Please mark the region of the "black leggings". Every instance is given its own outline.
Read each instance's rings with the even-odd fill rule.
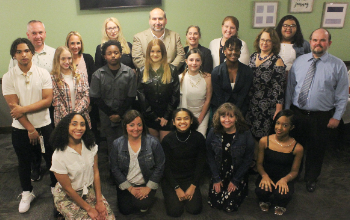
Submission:
[[[162,182],[162,190],[164,198],[167,215],[171,216],[172,217],[180,217],[183,213],[185,208],[188,213],[195,215],[200,214],[202,210],[202,198],[199,186],[196,187],[193,197],[191,201],[187,200],[183,201],[179,201],[179,200],[173,187],[169,184],[167,180],[164,179]],[[191,184],[191,182],[180,182],[179,184],[181,189],[185,192],[189,187]]]

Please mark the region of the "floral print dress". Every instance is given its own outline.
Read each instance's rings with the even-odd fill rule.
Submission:
[[[273,121],[273,117],[275,113],[276,109],[276,104],[283,104],[284,100],[286,85],[285,70],[286,66],[276,66],[276,62],[281,57],[278,55],[273,55],[264,62],[258,66],[255,64],[257,53],[252,54],[250,59],[249,66],[253,72],[253,83],[248,96],[250,98],[250,102],[248,111],[246,117],[247,122],[252,125],[251,130],[254,137],[260,139],[261,137],[269,135],[270,131]]]
[[[244,177],[238,186],[236,190],[232,192],[227,191],[229,183],[235,174],[236,169],[233,165],[232,157],[231,152],[231,143],[235,136],[235,133],[231,134],[227,134],[225,133],[222,138],[222,148],[223,152],[222,157],[222,161],[220,171],[220,178],[224,186],[221,188],[221,192],[217,193],[215,191],[213,188],[213,181],[209,186],[209,193],[208,204],[212,207],[224,210],[228,212],[237,211],[239,206],[240,206],[248,192],[248,183],[247,185],[248,179]]]

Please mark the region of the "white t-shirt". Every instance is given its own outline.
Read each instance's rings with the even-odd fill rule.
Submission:
[[[12,95],[14,94],[18,96],[20,106],[26,106],[37,102],[42,100],[42,89],[52,89],[52,81],[49,72],[45,69],[38,67],[33,64],[26,76],[17,65],[6,73],[4,75],[2,79],[2,89],[3,95]],[[49,125],[51,121],[48,107],[39,111],[31,113],[25,113],[30,123],[36,128],[40,128]],[[19,129],[25,129],[22,125],[18,120],[13,119],[12,127]]]
[[[74,111],[75,107],[75,98],[76,100],[75,89],[73,80],[73,76],[72,74],[68,75],[62,74],[61,72],[62,77],[63,77],[65,82],[68,84],[70,92],[71,101],[72,105],[72,108]]]
[[[94,162],[94,158],[98,150],[98,146],[96,145],[89,150],[86,147],[82,140],[82,148],[81,155],[67,145],[66,150],[62,151],[55,150],[52,157],[52,165],[50,171],[60,174],[67,174],[71,182],[72,188],[76,191],[83,189],[83,194],[87,194],[87,187],[93,184],[94,178],[94,173],[93,168]]]
[[[296,58],[296,52],[293,47],[293,44],[289,44],[281,43],[281,47],[279,55],[280,55],[286,66],[286,70],[289,71],[292,65]]]
[[[127,176],[127,179],[129,183],[138,185],[145,184],[145,181],[142,174],[141,169],[139,165],[138,156],[141,148],[141,146],[137,152],[134,152],[131,147],[129,141],[128,143],[128,147],[130,158],[129,168]]]

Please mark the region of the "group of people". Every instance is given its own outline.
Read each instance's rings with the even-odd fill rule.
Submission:
[[[102,42],[96,48],[95,61],[90,54],[85,54],[82,36],[74,30],[68,34],[64,45],[54,49],[45,44],[46,32],[42,21],[30,21],[27,26],[27,38],[19,38],[14,41],[10,49],[11,58],[9,71],[2,77],[3,94],[10,108],[13,119],[12,142],[19,161],[19,175],[23,191],[19,209],[20,213],[27,212],[35,196],[31,182],[41,179],[40,166],[42,153],[50,172],[52,192],[56,209],[67,219],[116,219],[101,191],[96,140],[99,136],[96,122],[101,121],[101,135],[106,136],[111,174],[117,185],[118,209],[123,214],[148,211],[154,200],[156,190],[161,184],[167,215],[175,217],[181,216],[185,209],[192,214],[199,214],[202,209],[202,197],[199,184],[206,160],[211,172],[208,202],[210,206],[230,212],[238,209],[248,192],[248,170],[255,165],[260,175],[256,182],[256,193],[261,211],[268,211],[273,197],[274,213],[280,216],[284,213],[294,191],[295,178],[300,175],[304,149],[306,153],[305,172],[306,189],[313,193],[320,172],[330,130],[337,127],[345,110],[349,87],[345,65],[341,60],[329,54],[327,50],[331,44],[331,35],[326,29],[318,29],[311,33],[309,42],[304,39],[297,19],[291,15],[283,17],[276,28],[266,28],[261,31],[254,42],[255,52],[250,56],[246,43],[238,38],[239,20],[232,16],[226,16],[222,23],[222,37],[211,41],[209,49],[198,44],[201,34],[199,26],[189,26],[186,32],[186,48],[182,47],[179,34],[165,28],[167,21],[165,12],[157,7],[150,12],[149,21],[150,28],[135,35],[132,44],[125,40],[119,20],[112,18],[105,19],[102,31]],[[53,129],[49,109],[52,104]]]

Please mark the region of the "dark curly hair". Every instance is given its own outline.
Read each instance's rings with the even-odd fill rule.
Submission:
[[[186,113],[190,116],[190,120],[192,120],[192,124],[191,124],[189,129],[195,131],[193,130],[197,130],[199,126],[199,123],[197,117],[195,117],[193,113],[189,110],[185,108],[179,108],[175,110],[174,109],[172,116],[172,120],[174,123],[177,114],[178,112],[183,111],[188,112]],[[176,130],[176,126],[172,124],[172,129],[175,130]]]
[[[265,28],[259,33],[254,42],[254,47],[256,52],[260,53],[261,52],[260,45],[260,41],[261,35],[265,32],[269,34],[272,42],[272,50],[271,52],[276,55],[278,55],[279,54],[281,45],[280,44],[280,40],[278,35],[274,28],[268,27],[270,28]]]
[[[35,49],[32,43],[26,38],[17,38],[12,44],[10,50],[10,54],[12,58],[15,56],[17,50],[17,46],[20,44],[24,44],[23,43],[27,45],[33,56],[35,53]]]
[[[95,139],[93,134],[86,119],[82,114],[75,112],[71,113],[70,113],[63,118],[57,125],[53,131],[50,137],[50,143],[54,150],[59,150],[64,151],[68,145],[69,141],[69,127],[71,122],[75,115],[79,115],[82,116],[85,122],[86,128],[85,132],[82,137],[82,139],[87,149],[90,150],[95,144]]]
[[[295,21],[296,25],[296,31],[295,35],[294,35],[292,40],[292,44],[296,44],[298,47],[302,47],[303,45],[304,40],[300,25],[298,19],[292,15],[286,15],[280,20],[276,28],[276,31],[279,37],[280,41],[282,41],[283,35],[282,37],[282,32],[281,32],[283,24],[286,20],[291,20]]]
[[[110,46],[114,45],[118,47],[119,49],[119,51],[122,55],[122,47],[119,41],[115,40],[110,40],[106,42],[102,45],[101,52],[101,53],[103,57],[106,53],[107,48]]]
[[[142,134],[144,136],[148,134],[148,129],[146,125],[145,121],[142,115],[139,111],[135,110],[130,110],[126,112],[123,118],[122,125],[123,134],[127,137],[128,137],[127,128],[127,124],[131,123],[133,121],[139,116],[142,122],[143,127]]]
[[[236,118],[235,127],[236,125],[236,130],[238,133],[242,133],[249,129],[249,127],[242,114],[238,107],[231,103],[224,103],[217,109],[213,116],[213,121],[214,133],[218,133],[222,134],[226,133],[220,121],[220,116],[228,115],[232,115],[233,114]]]
[[[241,49],[242,47],[242,41],[236,36],[231,36],[230,38],[226,40],[224,47],[224,50],[227,50],[225,49],[231,47],[229,46],[236,47],[237,47]]]
[[[278,113],[277,114],[274,120],[273,121],[273,126],[271,126],[270,133],[270,134],[274,134],[275,132],[275,126],[277,121],[280,117],[285,116],[288,118],[289,118],[291,126],[295,126],[296,122],[295,115],[293,111],[289,109],[285,109],[283,110]]]

